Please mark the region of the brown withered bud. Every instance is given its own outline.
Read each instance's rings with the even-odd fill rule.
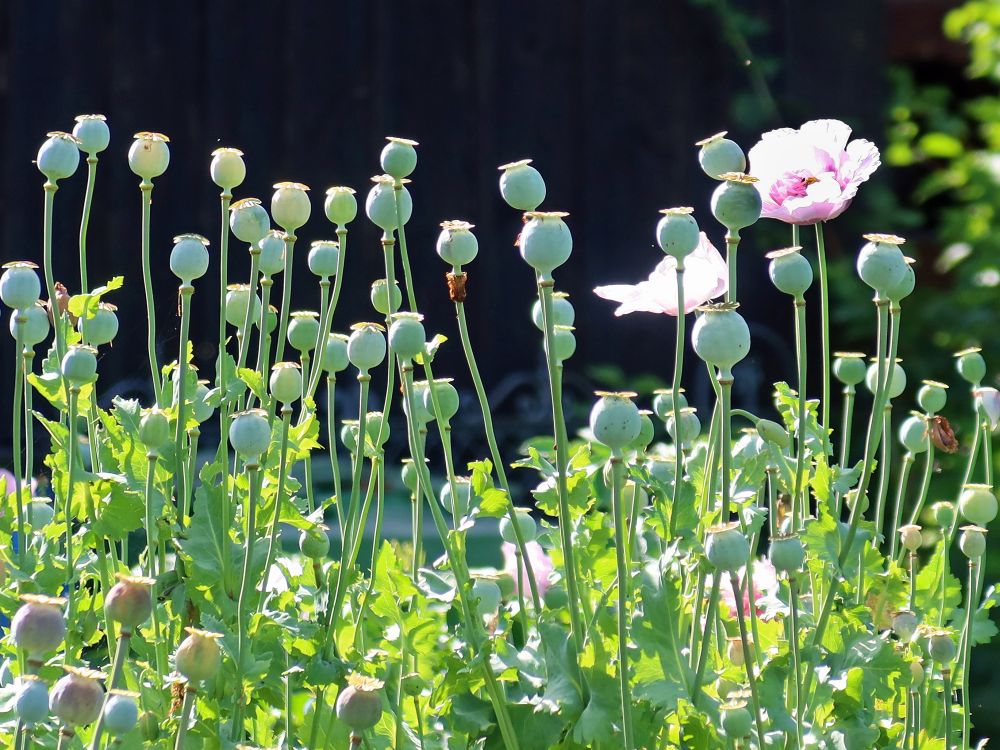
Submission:
[[[60,315],[68,314],[70,297],[71,297],[65,285],[57,281],[55,284],[55,295],[57,308]],[[50,300],[45,303],[46,308],[49,312],[50,322],[53,320],[52,313],[52,305]],[[77,322],[77,317],[70,315],[70,321],[75,328]]]
[[[451,302],[464,302],[467,296],[466,291],[467,273],[458,273],[448,272],[446,276],[449,292]]]
[[[954,453],[958,450],[959,444],[951,425],[945,417],[938,415],[933,417],[929,420],[927,429],[931,440],[937,449],[950,454]]]

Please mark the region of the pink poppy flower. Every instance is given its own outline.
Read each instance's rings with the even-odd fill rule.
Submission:
[[[555,570],[550,558],[537,541],[529,541],[525,544],[527,555],[531,565],[539,595],[544,596],[550,586],[550,574]],[[504,571],[514,579],[515,593],[524,584],[524,591],[528,590],[527,581],[523,579],[525,571],[521,571],[522,575],[518,576],[518,568],[514,545],[510,543],[505,543],[501,546],[504,559]]]
[[[676,271],[677,260],[672,256],[666,256],[656,266],[646,281],[633,285],[613,285],[596,287],[593,292],[599,297],[620,303],[614,314],[620,316],[633,312],[644,312],[663,313],[674,316],[678,314]],[[704,233],[700,233],[700,244],[685,260],[683,283],[685,302],[685,313],[689,313],[698,307],[726,292],[728,283],[728,274],[725,261]]]
[[[783,128],[763,133],[761,140],[749,151],[750,173],[759,179],[756,185],[761,194],[763,205],[762,216],[793,224],[806,225],[833,219],[847,209],[861,184],[867,180],[880,165],[880,152],[874,144],[864,139],[849,140],[852,128],[839,120],[825,119],[806,122],[798,130]]]
[[[756,607],[756,613],[764,619],[768,610],[766,600],[772,599],[778,592],[779,584],[776,571],[772,564],[764,557],[753,561],[753,575],[754,603]],[[727,574],[722,580],[720,586],[720,604],[725,607],[732,616],[736,617],[736,597],[730,578]],[[747,569],[743,567],[738,571],[737,575],[742,591],[742,607],[744,615],[750,616],[750,587],[744,584]]]

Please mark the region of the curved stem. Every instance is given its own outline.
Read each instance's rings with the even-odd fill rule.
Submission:
[[[410,267],[405,232],[405,225],[402,219],[402,214],[400,197],[403,187],[402,180],[396,179],[393,185],[397,233],[399,241],[400,254],[404,275],[405,289],[409,308],[412,312],[417,310],[413,284]]]
[[[83,206],[79,236],[80,293],[86,294],[89,290],[87,267],[87,238],[96,177],[96,170],[98,162],[97,154],[88,154],[86,161],[88,174]]]
[[[150,266],[150,223],[152,182],[147,179],[143,179],[140,184],[140,188],[142,196],[141,227],[141,249],[144,289],[147,314],[147,351],[154,397],[157,404],[162,406],[163,387],[156,355],[156,317]]]
[[[280,522],[280,511],[283,504],[288,473],[288,446],[290,422],[292,411],[291,406],[287,403],[282,405],[281,414],[282,419],[281,426],[279,454],[279,466],[278,483],[273,515],[269,532],[269,540],[262,577],[261,589],[257,607],[258,613],[262,610],[269,572],[275,556]]]
[[[237,361],[237,371],[244,367],[248,354],[252,330],[254,302],[251,296],[245,312],[244,320],[241,328],[243,335],[240,339]],[[250,294],[253,295],[254,291],[258,284],[260,249],[258,245],[252,245],[249,250],[251,258],[251,267],[249,279]],[[262,301],[261,314],[265,327],[267,319],[267,305]],[[225,318],[224,311],[220,318],[220,326],[224,335]],[[263,336],[264,327],[262,326],[258,332],[259,337]],[[224,301],[227,287],[229,283],[223,289],[223,299]],[[266,371],[261,371],[262,376],[266,376]],[[223,277],[227,283],[227,273]]]
[[[187,354],[189,334],[191,298],[195,289],[189,284],[185,283],[180,286],[179,293],[181,305],[181,318],[179,352],[177,361],[178,381],[176,397],[177,415],[174,440],[175,444],[175,464],[174,469],[175,495],[178,508],[183,509],[187,507],[189,486],[186,481],[184,440],[187,433],[186,420],[186,384]],[[182,513],[181,524],[186,522],[186,514]]]
[[[879,476],[875,507],[875,532],[871,543],[873,548],[877,548],[879,535],[883,531],[885,506],[890,481],[891,469],[890,464],[892,460],[891,442],[891,404],[888,400],[883,410],[881,455],[878,466]]]
[[[675,273],[677,300],[677,309],[674,365],[671,388],[675,435],[674,446],[674,480],[668,529],[670,539],[675,536],[682,481],[684,476],[684,462],[681,417],[681,406],[679,397],[682,378],[685,343],[686,311],[683,281],[685,270],[683,258],[678,258]]]
[[[691,692],[691,702],[697,708],[701,695],[701,687],[704,677],[707,664],[707,657],[712,636],[719,597],[721,576],[715,574],[713,581],[705,618],[705,628],[704,637],[701,641],[700,651]],[[701,623],[694,621],[691,629],[696,630],[701,627]],[[734,591],[739,590],[734,587]]]
[[[341,493],[341,481],[337,442],[335,412],[336,374],[330,371],[327,376],[327,432],[328,448],[333,478],[335,503],[342,550],[344,543],[344,529],[343,500]]]
[[[970,688],[969,670],[971,665],[971,632],[974,613],[974,607],[979,604],[974,598],[976,586],[978,560],[970,557],[968,567],[966,613],[963,634],[962,651],[960,655],[962,660],[962,677],[961,684],[963,707],[963,748],[971,747],[970,743],[972,703],[969,696]]]
[[[620,451],[613,450],[610,460],[612,476],[612,503],[614,518],[614,526],[618,583],[618,671],[620,684],[624,750],[631,750],[634,746],[634,738],[632,726],[632,702],[630,686],[628,654],[628,601],[630,597],[631,574],[626,557],[625,522],[622,499],[623,469]]]
[[[227,382],[229,374],[225,366],[226,340],[226,318],[224,311],[229,283],[228,268],[229,212],[232,195],[228,188],[224,188],[220,194],[220,233],[219,296],[220,311],[218,335],[218,366],[216,376],[216,381],[225,399]],[[247,306],[252,308],[252,298]]]
[[[282,298],[276,347],[275,362],[283,362],[290,309],[293,264],[293,253],[296,236],[291,233],[286,233],[285,240],[285,264],[283,274]],[[266,315],[266,311],[262,311],[262,315]]]
[[[898,540],[897,530],[900,526],[910,471],[915,461],[914,455],[908,451],[903,457],[898,482],[893,514],[890,528],[887,537],[890,543],[890,560],[896,559]],[[873,539],[873,545],[877,543]]]
[[[338,302],[342,285],[343,273],[347,244],[347,229],[343,226],[338,226],[337,231],[339,248],[337,273],[333,283],[333,289],[327,311],[326,325],[321,325],[319,334],[320,338],[316,344],[317,359],[314,365],[314,371],[309,384],[308,395],[312,398],[318,386],[320,375],[323,369],[323,353],[325,349],[325,342],[330,330],[332,321]]]
[[[56,349],[60,362],[66,351],[65,338],[62,324],[63,320],[57,302],[57,292],[54,278],[52,254],[53,246],[53,227],[54,197],[59,185],[55,183],[48,181],[43,184],[44,193],[43,226],[43,268],[53,325]]]
[[[263,375],[269,372],[270,338],[270,333],[268,329],[267,316],[270,305],[270,294],[273,281],[268,275],[263,274],[260,283],[262,304],[261,308],[261,317],[259,323],[259,344],[257,362],[257,371]]]

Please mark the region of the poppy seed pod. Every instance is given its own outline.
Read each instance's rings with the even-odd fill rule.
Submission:
[[[769,560],[777,571],[787,573],[794,573],[801,569],[805,559],[805,550],[800,538],[796,534],[777,536],[771,541],[769,552]]]
[[[385,173],[397,179],[401,179],[410,175],[415,169],[417,162],[417,153],[415,147],[419,144],[415,141],[403,138],[393,137],[386,137],[388,142],[384,147],[380,156],[381,167]]]
[[[554,321],[553,326],[573,326],[575,319],[575,309],[568,299],[568,294],[564,292],[552,292],[552,314]],[[541,300],[536,300],[533,304],[531,314],[533,323],[538,330],[544,332],[543,310]]]
[[[481,616],[486,616],[495,614],[498,610],[502,601],[502,592],[496,582],[488,579],[478,578],[473,582],[471,596],[472,599],[476,600],[476,611]]]
[[[116,336],[119,330],[119,321],[116,313],[117,307],[109,303],[100,302],[90,318],[81,316],[78,320],[77,327],[84,341],[91,346],[97,346],[110,343]],[[48,332],[48,323],[46,315],[44,332],[46,336]],[[41,314],[45,316],[45,310],[35,307]],[[39,341],[44,339],[44,334]]]
[[[941,629],[928,632],[928,652],[933,660],[939,664],[947,665],[953,662],[957,653],[957,648],[953,637],[951,631]]]
[[[309,187],[301,183],[293,182],[279,182],[273,186],[274,190],[271,201],[271,214],[277,224],[287,233],[291,234],[307,222],[311,213],[311,203],[308,195]]]
[[[215,407],[211,401],[212,390],[208,386],[207,381],[198,381],[192,401],[192,412],[195,419],[200,425],[205,422],[215,413]]]
[[[66,626],[62,608],[65,603],[64,599],[38,595],[21,595],[22,604],[11,620],[10,631],[15,644],[32,658],[37,658],[55,650],[64,639]]]
[[[326,558],[330,548],[330,540],[327,532],[328,528],[324,525],[320,524],[319,525],[305,529],[300,532],[299,543],[300,552],[307,558],[313,560],[321,560]]]
[[[694,145],[701,147],[697,158],[704,173],[713,179],[720,180],[724,174],[745,172],[747,164],[746,157],[741,147],[732,140],[725,138],[727,131],[723,131],[698,142]]]
[[[65,726],[83,726],[94,722],[100,714],[104,699],[103,682],[108,678],[102,673],[95,670],[63,666],[67,673],[55,683],[50,695],[50,709]]]
[[[40,172],[50,181],[54,183],[61,179],[67,178],[74,174],[78,166],[80,155],[79,142],[75,136],[59,131],[47,133],[47,139],[40,148],[36,158],[36,164]]]
[[[110,132],[104,114],[90,114],[88,115],[79,115],[74,118],[76,123],[71,134],[77,139],[80,150],[92,156],[105,150],[110,142]]]
[[[714,191],[711,200],[711,210],[717,220],[730,231],[736,232],[755,223],[760,217],[762,206],[762,199],[755,185],[757,179],[741,172],[728,172],[719,175],[723,181]]]
[[[198,683],[211,678],[217,673],[221,664],[221,651],[217,641],[223,636],[217,634],[189,627],[185,631],[189,634],[177,648],[175,656],[175,663],[177,670],[192,683]]]
[[[139,712],[137,700],[140,696],[139,693],[121,690],[111,690],[103,709],[104,727],[111,735],[116,736],[127,734],[138,724]]]
[[[445,482],[439,493],[439,500],[443,508],[449,513],[453,513],[456,520],[467,515],[471,507],[472,493],[471,481],[466,477],[454,477],[454,495],[452,488],[452,482]]]
[[[409,360],[423,352],[426,340],[426,334],[422,322],[423,316],[418,313],[405,312],[395,314],[388,333],[389,346],[400,359]]]
[[[898,532],[900,536],[901,545],[910,552],[914,552],[922,546],[923,542],[923,538],[920,525],[908,524],[903,526],[899,527]]]
[[[296,311],[291,314],[286,336],[289,344],[300,353],[311,351],[315,346],[320,326],[317,313],[313,311]]]
[[[252,303],[252,310],[250,314],[250,320],[251,326],[259,321],[261,308],[261,300],[248,284],[232,284],[227,287],[227,293],[225,303],[225,315],[227,323],[235,327],[241,332],[246,321],[247,309]]]
[[[499,182],[500,192],[505,202],[513,208],[522,211],[535,211],[545,198],[546,194],[546,188],[544,180],[538,170],[531,166],[531,159],[525,159],[506,164],[499,167],[501,173]]]
[[[912,638],[919,624],[919,619],[914,612],[907,610],[901,610],[893,613],[891,621],[891,626],[894,633],[900,641],[907,642]]]
[[[637,394],[630,392],[597,392],[598,399],[590,413],[590,427],[595,439],[615,451],[623,448],[637,438],[641,430],[641,417],[638,408],[632,400]]]
[[[266,451],[270,444],[271,432],[267,412],[261,409],[250,409],[233,415],[229,430],[229,437],[230,443],[235,451],[248,462],[256,461],[261,454]]]
[[[930,414],[934,414],[940,412],[945,406],[947,402],[947,390],[949,386],[946,384],[930,380],[924,380],[922,387],[918,390],[917,397],[917,401],[921,409]]]
[[[915,261],[915,259],[904,256],[905,266],[905,270],[901,280],[896,284],[886,289],[885,294],[891,302],[897,305],[914,291],[916,279],[912,266]]]
[[[336,703],[336,712],[337,718],[349,727],[353,732],[358,733],[369,729],[377,724],[382,715],[382,707],[380,691],[383,686],[382,681],[355,673],[348,678],[348,686],[343,689],[338,696]]]
[[[335,373],[343,371],[350,363],[348,355],[348,338],[345,334],[330,333],[327,338],[324,348],[322,363],[323,369],[329,373]]]
[[[436,244],[436,253],[448,264],[456,268],[469,263],[475,259],[478,253],[478,240],[471,230],[475,226],[468,222],[457,220],[441,222],[442,230],[438,237]]]
[[[922,453],[928,448],[929,442],[927,420],[921,415],[911,415],[900,425],[899,432],[899,439],[901,444],[910,452],[914,454]]]
[[[61,373],[64,379],[72,385],[79,386],[95,382],[97,378],[97,367],[96,350],[89,346],[81,345],[74,345],[68,349],[61,362]]]
[[[41,283],[37,273],[37,265],[28,261],[16,261],[3,264],[4,271],[0,277],[0,300],[9,307],[16,310],[28,308],[32,306],[39,300],[41,292]]]
[[[702,426],[695,408],[685,407],[680,410],[680,423],[681,427],[679,437],[677,430],[673,413],[668,415],[665,421],[665,426],[669,436],[684,449],[690,448],[701,433]]]
[[[890,377],[887,378],[888,398],[891,399],[897,398],[905,389],[907,381],[905,372],[898,360],[893,365]],[[878,361],[871,363],[868,368],[865,381],[867,387],[870,392],[875,394],[878,376]]]
[[[48,336],[50,328],[47,310],[41,302],[36,303],[22,310],[13,310],[10,315],[9,324],[10,333],[13,338],[18,339],[23,347],[31,348],[44,341]],[[115,317],[115,330],[117,333],[117,318]]]
[[[667,208],[659,212],[664,215],[659,221],[656,228],[656,239],[661,250],[666,254],[681,260],[689,255],[698,247],[700,240],[700,231],[697,223],[693,216],[693,209],[689,207]]]
[[[172,439],[168,416],[156,406],[143,412],[139,426],[139,437],[143,444],[151,451],[158,451],[167,445]]]
[[[150,180],[163,174],[166,170],[170,162],[169,139],[163,134],[145,131],[135,134],[133,143],[128,154],[129,165],[133,172],[144,180]]]
[[[356,218],[358,207],[355,189],[344,186],[337,186],[327,189],[324,207],[325,213],[329,221],[339,227],[344,227]]]
[[[954,503],[947,501],[941,501],[933,504],[931,508],[936,524],[942,528],[951,527],[955,520],[955,508]]]
[[[986,528],[975,525],[962,526],[962,534],[960,538],[960,548],[965,555],[970,559],[978,559],[984,554],[986,547]]]
[[[543,278],[549,278],[553,270],[566,262],[571,255],[573,242],[571,233],[563,218],[569,215],[565,212],[542,212],[532,211],[525,214],[527,221],[522,229],[519,242],[522,258]]]
[[[350,453],[354,454],[358,451],[359,420],[347,419],[342,421],[342,426],[340,434],[341,441]]]
[[[396,202],[394,180],[389,174],[372,177],[374,184],[368,194],[366,201],[366,214],[371,222],[387,233],[396,230]],[[404,225],[409,221],[412,214],[412,198],[405,185],[407,181],[403,179],[403,185],[398,192],[400,216]]]
[[[658,389],[654,391],[654,397],[652,403],[652,408],[657,417],[664,421],[673,415],[674,409],[675,394],[672,389]],[[679,408],[682,409],[688,407],[688,402],[684,394],[684,389],[680,388],[676,394],[676,398],[679,402]]]
[[[706,533],[705,554],[711,564],[720,571],[734,572],[746,564],[750,553],[749,543],[740,528],[738,523],[728,523],[708,528]]]
[[[266,210],[258,198],[246,198],[234,202],[230,207],[229,225],[232,232],[238,239],[251,245],[257,245],[270,229],[270,219]]]
[[[552,352],[554,358],[557,362],[561,363],[570,358],[576,352],[576,339],[571,326],[566,326],[556,325],[554,329]]]
[[[280,362],[273,365],[269,381],[269,389],[272,397],[283,404],[289,404],[297,400],[301,395],[303,378],[298,364],[291,362]]]
[[[970,347],[955,354],[957,371],[963,379],[973,385],[979,385],[982,381],[986,374],[986,364],[979,347]]]
[[[119,575],[117,583],[113,585],[106,595],[104,603],[105,611],[110,619],[121,624],[124,629],[132,630],[147,621],[151,614],[153,605],[151,589],[156,579]]]
[[[49,714],[49,698],[47,686],[38,676],[26,674],[20,677],[18,690],[15,698],[14,707],[15,713],[20,721],[26,726],[31,727],[47,718]]]
[[[338,270],[340,249],[339,243],[328,240],[320,240],[312,243],[307,258],[308,267],[313,274],[321,278],[327,278],[335,276]]]
[[[412,389],[412,398],[409,402],[404,401],[404,411],[408,417],[412,418],[417,425],[424,425],[434,419],[433,414],[425,406],[425,397],[429,387],[427,381],[414,381]],[[410,413],[412,403],[412,416]]]
[[[246,176],[246,168],[243,158],[243,152],[234,148],[222,147],[213,151],[210,167],[211,178],[216,185],[228,191],[242,184]]]
[[[998,501],[990,485],[982,484],[965,484],[959,499],[959,511],[964,519],[977,526],[985,527],[996,518],[998,511]]]
[[[351,327],[352,332],[349,337],[347,346],[349,360],[362,374],[366,374],[371,369],[381,364],[386,354],[386,341],[383,327],[376,323],[357,323]]]
[[[772,282],[778,290],[800,300],[812,284],[813,278],[812,267],[808,260],[801,255],[801,248],[797,246],[770,252],[765,256],[770,260],[769,269],[769,275]]]
[[[832,368],[833,374],[844,385],[853,387],[862,382],[865,378],[867,371],[864,361],[865,354],[853,352],[835,352]]]
[[[210,260],[207,248],[209,241],[201,235],[188,233],[176,236],[173,240],[174,244],[170,254],[169,263],[171,271],[180,279],[183,284],[190,284],[192,280],[202,277],[207,272]]]
[[[645,451],[652,441],[654,436],[655,428],[651,418],[652,412],[648,410],[639,410],[641,423],[639,433],[635,439],[628,444],[628,448],[638,451]]]
[[[270,230],[259,240],[258,245],[261,251],[258,262],[261,273],[269,277],[282,272],[284,267],[286,234],[280,230]]]
[[[423,394],[423,404],[426,411],[433,417],[435,413],[434,403],[436,398],[439,411],[438,415],[446,424],[454,417],[458,410],[460,403],[459,395],[450,378],[439,378],[428,384]]]
[[[517,523],[522,539],[526,542],[533,541],[537,535],[537,525],[533,517],[527,511],[517,510],[514,515],[515,521]],[[501,537],[505,542],[513,544],[517,543],[517,536],[513,527],[513,524],[508,516],[504,516],[499,523],[499,530]]]
[[[722,727],[727,737],[734,738],[742,738],[749,737],[752,731],[753,719],[745,701],[723,702],[721,714]]]
[[[372,283],[370,295],[370,300],[376,311],[383,315],[388,315],[399,310],[402,303],[402,294],[398,282],[394,281],[390,288],[386,279],[378,279]],[[390,307],[390,297],[391,299],[391,310]]]
[[[403,484],[411,493],[415,493],[418,487],[419,473],[412,458],[404,458],[402,461],[401,475],[401,480]]]
[[[47,498],[33,498],[29,504],[26,510],[27,519],[32,528],[37,531],[42,529],[54,520],[54,511],[51,500]]]
[[[731,303],[702,306],[699,310],[704,314],[699,316],[692,330],[691,339],[694,350],[702,360],[724,372],[731,370],[732,366],[746,357],[749,352],[751,342],[749,329],[744,319],[737,311],[738,305]]]
[[[907,262],[899,246],[906,241],[902,238],[894,235],[880,234],[867,234],[862,237],[868,241],[859,253],[856,263],[857,272],[862,281],[877,292],[885,294],[890,289],[894,289],[903,282],[907,272]]]
[[[156,741],[160,736],[160,729],[159,720],[156,714],[151,711],[144,711],[139,718],[140,734],[145,741],[151,743]]]

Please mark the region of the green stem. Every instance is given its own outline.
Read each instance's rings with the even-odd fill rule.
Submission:
[[[951,737],[951,700],[952,702],[951,672],[950,668],[946,667],[942,669],[943,689],[942,693],[943,703],[943,728],[944,750],[952,750]]]
[[[62,316],[59,311],[57,301],[57,294],[54,277],[52,256],[53,244],[53,227],[54,197],[59,185],[53,182],[46,181],[43,186],[44,191],[43,230],[43,267],[50,309],[52,317],[56,349],[60,362],[66,351],[66,347],[62,323]]]
[[[885,408],[883,408],[881,457],[878,464],[879,478],[875,508],[875,532],[871,543],[873,548],[877,548],[879,535],[883,530],[884,522],[885,506],[890,480],[890,464],[892,460],[891,441],[891,403],[887,401]]]
[[[194,706],[196,695],[196,690],[192,685],[186,684],[184,691],[184,696],[181,709],[178,726],[175,744],[174,746],[175,750],[184,750],[185,741],[191,716]]]
[[[247,525],[245,540],[243,568],[237,603],[237,663],[236,668],[238,680],[231,737],[234,742],[242,738],[243,732],[244,686],[243,682],[245,671],[247,631],[246,609],[256,537],[256,516],[259,492],[259,465],[255,462],[246,464],[249,482],[249,488],[246,517]]]
[[[726,262],[728,273],[728,285],[725,297],[725,302],[730,303],[737,301],[737,281],[738,277],[737,270],[738,266],[737,261],[737,255],[740,238],[739,232],[731,228],[727,233],[725,238],[726,246]]]
[[[628,601],[630,597],[630,588],[631,576],[626,557],[625,522],[622,497],[623,470],[621,452],[613,449],[610,461],[612,476],[612,498],[618,582],[618,672],[620,684],[624,750],[631,750],[634,746],[634,737],[632,725],[632,701],[630,685],[628,654]]]
[[[731,486],[731,463],[732,459],[731,418],[730,412],[733,377],[730,369],[719,370],[718,380],[721,396],[721,432],[718,450],[721,455],[721,490],[720,523],[725,523],[729,521],[732,513]]]
[[[309,738],[307,746],[308,750],[317,750],[318,746],[318,737],[321,720],[322,712],[325,705],[325,687],[316,687],[314,702],[315,703]]]
[[[887,538],[890,544],[889,560],[895,560],[898,546],[898,539],[897,530],[900,526],[910,471],[915,461],[913,453],[908,451],[903,456],[898,482],[893,515]]]
[[[220,231],[219,298],[220,309],[218,339],[218,367],[216,375],[218,385],[225,399],[227,388],[228,373],[225,366],[226,340],[226,318],[224,311],[229,284],[228,269],[229,213],[232,196],[229,188],[223,188],[220,194],[220,212],[221,222]],[[252,308],[252,298],[247,306]]]
[[[329,334],[333,316],[338,304],[342,283],[347,243],[347,231],[346,227],[338,225],[337,232],[339,248],[337,273],[333,285],[333,290],[327,310],[327,316],[325,325],[321,324],[320,331],[321,338],[316,345],[317,357],[314,367],[314,372],[309,384],[308,395],[312,398],[318,386],[320,375],[323,369],[323,355],[326,339]]]
[[[150,266],[150,223],[152,182],[147,179],[143,179],[140,184],[142,199],[141,234],[141,249],[144,289],[147,314],[147,352],[155,401],[158,405],[162,406],[163,386],[156,356],[156,317]]]
[[[27,574],[26,565],[26,552],[29,543],[25,535],[25,515],[24,498],[22,492],[22,455],[21,436],[22,400],[27,397],[26,374],[21,356],[15,356],[14,399],[12,409],[12,420],[13,466],[15,501],[17,525],[17,542],[19,565],[22,573]],[[15,352],[20,352],[22,348],[21,344],[23,327],[26,317],[22,309],[15,311]],[[26,447],[29,454],[32,450],[32,446],[29,442]],[[30,422],[30,416],[25,418],[26,424]],[[25,475],[24,477],[30,483],[30,476]],[[8,488],[4,487],[4,493],[8,494]]]
[[[263,375],[269,372],[270,338],[267,322],[267,316],[270,305],[270,294],[273,281],[268,275],[263,274],[260,283],[262,301],[261,310],[261,318],[259,322],[259,345],[257,361],[257,371]]]
[[[701,694],[701,686],[704,679],[710,642],[712,641],[711,635],[714,630],[714,625],[718,603],[721,577],[715,574],[713,581],[708,607],[706,611],[704,637],[701,641],[700,652],[691,691],[691,702],[697,708]],[[697,630],[702,624],[695,620],[692,624],[692,630]]]
[[[150,451],[147,455],[147,470],[144,493],[145,519],[147,542],[145,569],[146,576],[155,580],[157,575],[158,526],[153,513],[153,500],[155,480],[155,466],[159,455],[154,451]],[[157,587],[155,583],[151,587],[151,594],[153,606],[151,614],[155,657],[158,673],[164,677],[167,673],[167,660],[159,620]]]
[[[962,700],[964,705],[963,716],[963,748],[970,748],[972,703],[969,696],[970,686],[969,672],[971,664],[971,633],[974,609],[978,602],[974,600],[974,596],[978,577],[977,572],[978,560],[970,557],[968,565],[967,594],[965,620],[963,631],[963,639],[961,656],[962,660],[962,678],[961,682]]]
[[[288,473],[288,446],[290,422],[292,411],[291,405],[284,403],[281,409],[281,431],[280,435],[278,483],[272,520],[269,532],[269,539],[263,574],[261,590],[256,611],[260,613],[263,607],[265,590],[269,571],[275,557],[280,523],[281,509],[283,504]]]
[[[246,310],[242,327],[243,335],[240,340],[237,362],[237,371],[244,367],[248,354],[252,330],[253,306],[253,301],[252,295]],[[253,295],[258,282],[259,268],[259,259],[262,251],[258,245],[252,245],[249,249],[251,260],[251,267],[249,279],[249,286],[250,294]],[[261,314],[266,326],[267,305],[262,301]],[[221,327],[224,335],[225,318],[224,311],[220,318]],[[263,335],[264,326],[258,330],[259,337]],[[228,283],[228,278],[224,271],[223,278]],[[266,371],[261,371],[262,376],[266,375]],[[226,293],[224,288],[223,295]]]
[[[131,633],[123,628],[120,633],[116,655],[114,659],[112,671],[108,684],[108,689],[112,690],[118,687],[122,677],[124,665],[129,649],[129,644]],[[105,715],[102,709],[94,729],[90,750],[99,750],[104,731]],[[104,705],[106,706],[110,693],[105,694]]]
[[[327,385],[327,432],[328,448],[333,478],[335,503],[342,550],[344,543],[344,532],[343,499],[341,493],[341,481],[337,442],[335,415],[335,402],[336,376],[335,372],[329,372],[326,379]]]
[[[668,531],[671,539],[676,536],[676,526],[681,493],[681,486],[684,475],[684,462],[681,417],[681,406],[679,397],[682,378],[685,343],[686,311],[683,281],[685,270],[683,258],[678,257],[675,272],[677,307],[674,365],[671,388],[675,435],[674,446],[674,478]]]
[[[283,361],[290,309],[293,262],[293,252],[296,236],[289,231],[285,236],[285,264],[283,274],[283,284],[278,333],[276,344],[275,362]],[[266,311],[262,311],[262,315],[266,315]]]
[[[806,470],[806,460],[807,374],[806,311],[804,298],[798,296],[795,300],[795,335],[797,358],[798,400],[797,431],[798,444],[794,486],[791,500],[792,508],[791,532],[798,532],[804,516],[804,503],[801,498]],[[724,443],[724,449],[728,451],[728,447]]]
[[[754,670],[755,659],[752,658],[748,638],[745,616],[741,604],[737,603],[736,610],[741,642],[744,655],[744,664],[751,696],[751,702],[753,709],[759,748],[767,747],[764,738],[763,721]],[[735,572],[730,571],[730,581],[734,594],[740,590],[738,577]]]
[[[98,159],[97,154],[89,154],[86,160],[88,167],[88,176],[84,199],[79,237],[80,293],[87,293],[89,289],[87,273],[87,237],[95,184]]]
[[[416,304],[414,290],[409,261],[405,232],[405,225],[402,219],[402,213],[400,197],[403,187],[402,180],[396,179],[393,184],[394,208],[395,208],[397,232],[399,241],[400,255],[403,268],[405,287],[409,309],[414,312],[418,309]]]
[[[843,389],[843,414],[841,432],[841,447],[839,463],[842,469],[846,469],[850,458],[851,437],[856,388],[852,385],[845,385]],[[841,511],[841,498],[839,493],[835,498],[834,516],[839,518]]]
[[[177,418],[175,428],[175,464],[174,468],[175,496],[179,508],[186,508],[189,488],[185,480],[186,475],[185,466],[184,440],[187,433],[186,422],[186,384],[187,352],[189,335],[191,298],[195,289],[189,283],[183,283],[179,289],[181,308],[181,320],[179,350],[177,362],[178,374],[178,383],[176,396],[177,410]],[[182,526],[186,519],[186,513],[181,518]]]
[[[76,602],[74,593],[75,577],[75,562],[73,548],[73,524],[72,501],[74,486],[77,445],[76,414],[80,388],[73,384],[68,390],[68,421],[69,429],[67,445],[67,491],[64,503],[67,571],[66,588],[67,610],[66,619],[67,623],[75,623],[74,611]],[[64,665],[72,666],[75,662],[74,626],[66,629]]]
[[[831,358],[830,343],[829,286],[823,223],[819,222],[815,224],[819,270],[821,311],[822,353],[823,364],[822,373],[822,418],[821,427],[827,436],[830,422],[831,384],[830,367]]]
[[[790,576],[788,580],[789,590],[790,626],[789,642],[791,646],[794,689],[794,711],[793,715],[795,719],[797,748],[802,748],[801,714],[802,706],[802,693],[800,659],[798,639],[799,635],[798,600],[798,585],[794,576]]]

